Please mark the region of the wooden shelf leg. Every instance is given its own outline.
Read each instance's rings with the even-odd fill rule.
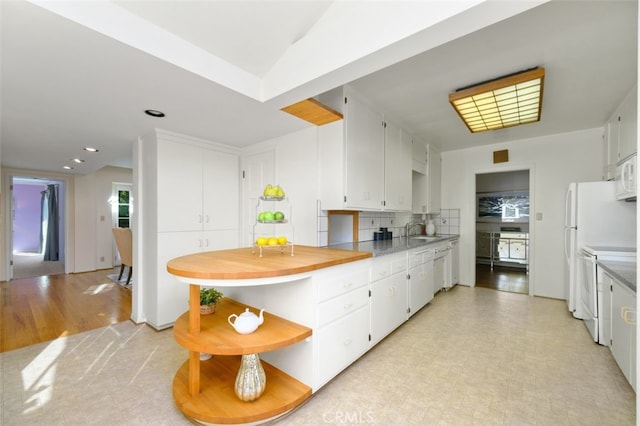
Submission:
[[[190,396],[194,397],[198,395],[200,391],[200,353],[196,352],[190,351],[189,356],[189,381],[188,385]]]
[[[200,286],[195,284],[191,284],[189,294],[189,333],[197,336],[200,332],[200,312],[199,308],[200,304]],[[200,391],[200,353],[196,352],[190,351],[189,356],[189,378],[188,387],[190,395],[194,397],[198,395]]]

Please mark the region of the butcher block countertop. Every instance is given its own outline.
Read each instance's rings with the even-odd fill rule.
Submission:
[[[296,245],[292,257],[289,250],[269,249],[263,250],[263,256],[259,257],[258,253],[252,253],[252,247],[197,253],[172,259],[167,264],[167,271],[173,275],[178,277],[202,280],[242,280],[278,277],[303,273],[372,257],[372,253],[359,251],[324,248]]]

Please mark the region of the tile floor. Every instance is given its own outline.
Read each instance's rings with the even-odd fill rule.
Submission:
[[[635,394],[619,370],[608,349],[592,342],[584,325],[571,317],[561,301],[484,289],[458,286],[446,293],[442,293],[409,321],[317,393],[299,409],[274,423],[281,425],[357,424],[410,425],[635,425]],[[126,322],[0,354],[2,415],[0,424],[7,425],[191,425],[174,406],[171,393],[173,375],[188,353],[174,342],[171,330],[157,332],[148,327]]]

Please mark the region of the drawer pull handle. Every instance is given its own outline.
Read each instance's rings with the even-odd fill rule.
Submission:
[[[344,307],[345,310],[351,309],[350,308],[354,305],[351,303],[347,304],[345,304]]]
[[[636,323],[635,314],[635,310],[631,308],[623,307],[621,311],[621,315],[624,322],[629,325],[635,325]]]
[[[344,341],[343,344],[345,346],[349,346],[352,342],[352,340],[350,339],[348,339]]]
[[[346,282],[343,286],[343,288],[347,289],[352,287],[353,283],[349,282],[347,284]]]

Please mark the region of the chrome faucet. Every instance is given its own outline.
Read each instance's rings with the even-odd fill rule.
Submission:
[[[410,232],[413,228],[414,227],[419,225],[422,226],[426,226],[424,222],[420,222],[412,221],[413,222],[408,222],[405,226],[406,231],[405,232],[406,237],[408,237],[410,236]]]

